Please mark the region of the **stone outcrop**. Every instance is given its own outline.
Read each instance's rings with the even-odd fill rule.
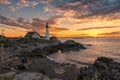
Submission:
[[[26,72],[16,75],[14,79],[12,80],[62,80],[60,79],[51,79],[48,77],[40,73],[35,72],[31,73]]]
[[[35,46],[27,45],[27,48],[23,48],[23,50],[21,50],[22,55],[34,57],[35,56],[41,56],[41,57],[52,54],[53,53],[58,52],[58,50],[59,50],[62,43],[60,42],[62,41],[56,40],[55,40],[51,42],[42,43],[37,46]]]
[[[79,75],[78,80],[120,80],[120,63],[116,62],[115,62],[110,58],[102,57],[98,57],[93,65],[86,67],[84,67],[80,68],[80,72]]]
[[[79,73],[79,69],[74,65],[63,63],[59,63],[52,61],[48,60],[50,59],[44,58],[33,58],[31,62],[31,63],[26,66],[28,72],[39,72],[47,76],[52,79],[59,78],[57,79],[68,80],[76,80]]]
[[[58,40],[54,40],[53,42],[42,43],[37,46],[31,46],[31,48],[29,44],[28,43],[27,48],[22,48],[24,49],[20,51],[23,51],[21,52],[23,55],[32,56],[44,56],[49,55],[53,53],[58,52],[58,50],[61,50],[63,52],[78,51],[83,50],[81,49],[85,49],[87,48],[83,46],[85,45],[76,42],[72,40],[67,40],[67,41],[62,43],[62,42]]]
[[[63,43],[61,47],[61,51],[64,52],[76,51],[80,51],[82,49],[86,49],[83,45],[83,44],[78,43],[73,40],[67,40],[67,41]]]
[[[85,49],[85,47],[81,44],[74,41],[69,40],[63,43],[57,39],[53,37],[51,41],[35,41],[37,40],[29,41],[23,40],[20,42],[19,43],[15,41],[16,42],[11,45],[7,46],[5,49],[8,54],[8,57],[3,58],[6,60],[1,59],[3,64],[0,64],[0,74],[1,74],[13,71],[14,72],[17,74],[11,76],[13,77],[11,78],[15,77],[14,80],[19,80],[17,79],[26,80],[32,80],[41,79],[42,76],[42,80],[76,80],[79,73],[79,69],[74,65],[63,63],[59,63],[59,62],[48,57],[48,55],[49,55],[58,51],[58,50],[65,51],[78,51],[82,49]],[[27,72],[28,73],[23,73],[23,72]],[[45,78],[45,79],[43,78],[44,76]],[[32,73],[29,73],[30,72]],[[33,73],[34,72],[36,73]],[[40,78],[37,78],[38,77]]]
[[[54,53],[59,51],[57,50],[59,50],[62,43],[60,42],[62,41],[57,40],[54,42],[48,43],[41,47],[39,47],[33,50],[31,53],[39,53],[48,55]]]

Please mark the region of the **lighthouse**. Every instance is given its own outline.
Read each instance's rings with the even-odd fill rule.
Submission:
[[[49,27],[47,22],[46,25],[46,40],[47,40],[51,39],[49,37]]]

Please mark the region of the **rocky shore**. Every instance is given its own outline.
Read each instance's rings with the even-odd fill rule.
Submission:
[[[6,43],[8,44],[4,46],[6,47],[5,50],[7,52],[8,52],[12,53],[16,55],[17,54],[19,54],[23,56],[42,56],[44,57],[57,52],[60,50],[62,52],[78,51],[85,49],[87,48],[85,47],[84,46],[84,45],[80,43],[78,43],[72,40],[67,40],[67,41],[62,43],[60,40],[56,39],[48,41],[41,41],[41,42],[38,40],[32,40],[30,41],[29,39],[26,39],[22,40],[16,40],[15,42],[11,43]]]
[[[80,68],[80,72],[79,75],[78,80],[120,80],[120,63],[114,61],[113,59],[104,57],[98,57],[94,63],[94,64],[87,67],[84,67]]]
[[[78,72],[79,74],[79,70],[80,69],[76,68],[76,65],[67,63],[60,63],[48,57],[48,55],[49,55],[56,52],[60,50],[63,51],[63,48],[67,49],[65,51],[77,51],[75,50],[82,47],[80,45],[84,46],[83,45],[75,42],[76,41],[69,40],[63,43],[57,39],[53,39],[49,41],[40,40],[34,39],[17,39],[14,41],[10,40],[6,40],[4,43],[4,49],[2,51],[3,53],[0,59],[0,72],[1,76],[0,78],[7,76],[9,73],[10,78],[12,76],[12,77],[14,76],[16,78],[13,80],[18,80],[17,76],[18,77],[19,75],[19,77],[24,74],[27,75],[33,75],[32,77],[35,77],[36,74],[43,75],[42,77],[46,76],[48,79],[52,80],[56,79],[55,80],[63,79],[61,80],[76,80],[77,78]],[[30,77],[24,77],[26,76],[22,77],[22,80],[29,79]],[[13,73],[15,74],[13,75],[10,74]],[[47,79],[42,79],[45,80]],[[65,43],[67,42],[67,44]],[[69,47],[69,50],[68,49]]]
[[[5,43],[5,49],[2,49],[1,51],[2,53],[0,59],[0,80],[2,79],[3,80],[120,80],[120,63],[114,62],[112,59],[104,57],[101,57],[96,60],[94,64],[89,65],[85,67],[79,68],[76,67],[76,65],[67,63],[61,63],[47,56],[49,55],[56,52],[60,50],[61,52],[78,51],[86,49],[83,44],[78,43],[72,40],[67,40],[67,41],[62,43],[62,42],[57,39],[52,39],[54,40],[47,41],[28,39],[22,39],[20,40],[16,40],[12,42],[8,41],[6,45]]]
[[[46,58],[35,57],[30,60],[31,61],[19,63],[19,65],[14,65],[14,67],[10,69],[6,68],[7,69],[8,69],[7,71],[0,74],[0,79],[11,80],[120,80],[120,63],[114,61],[110,58],[102,57],[98,57],[94,63],[94,64],[84,67],[78,68],[73,64],[58,63],[50,60]]]
[[[84,46],[84,45],[80,43],[78,43],[73,40],[68,40],[62,43],[64,44],[61,45],[61,49],[59,49],[63,52],[78,51],[82,50],[87,48],[85,47]]]

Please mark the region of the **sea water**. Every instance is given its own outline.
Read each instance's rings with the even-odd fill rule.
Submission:
[[[86,48],[87,46],[87,49],[76,52],[63,53],[60,51],[49,56],[50,57],[60,62],[67,63],[76,64],[78,66],[85,66],[85,65],[93,63],[97,57],[103,56],[111,58],[118,62],[120,62],[120,38],[82,38],[78,39],[72,38],[61,38],[63,39],[59,39],[63,42],[67,40],[73,40],[84,45]]]

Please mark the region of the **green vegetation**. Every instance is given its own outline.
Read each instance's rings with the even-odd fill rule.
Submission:
[[[15,75],[11,75],[9,76],[2,76],[1,75],[0,80],[13,80],[15,77]]]

